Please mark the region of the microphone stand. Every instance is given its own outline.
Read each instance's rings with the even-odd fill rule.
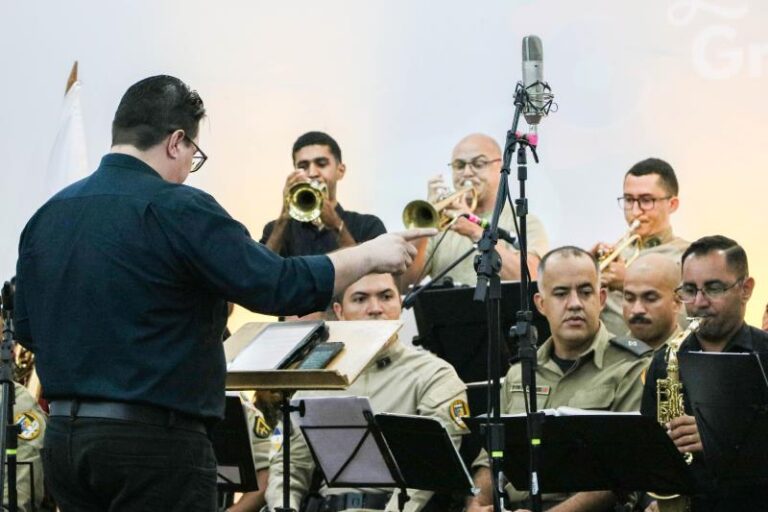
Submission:
[[[0,383],[2,383],[2,405],[0,411],[0,497],[4,496],[3,489],[6,479],[6,464],[7,466],[8,498],[8,511],[17,512],[18,508],[17,484],[17,450],[19,427],[13,423],[14,417],[15,387],[13,379],[13,361],[14,333],[12,324],[13,296],[12,285],[7,281],[2,288],[2,302],[3,336],[0,345]]]
[[[503,492],[503,481],[502,477],[505,445],[504,426],[501,420],[500,388],[501,370],[501,291],[500,278],[501,260],[495,249],[498,238],[498,222],[509,193],[508,181],[512,156],[517,145],[518,179],[520,183],[520,198],[516,200],[517,214],[520,218],[520,257],[521,309],[518,313],[514,333],[519,339],[519,352],[523,373],[523,385],[527,387],[530,397],[530,408],[528,416],[528,433],[530,453],[530,475],[531,509],[535,512],[541,512],[541,496],[538,483],[542,414],[537,412],[535,379],[536,357],[536,342],[532,327],[532,313],[528,304],[527,234],[526,230],[527,200],[525,196],[525,182],[527,175],[526,148],[530,148],[536,160],[535,146],[525,137],[517,133],[519,117],[528,99],[527,90],[518,82],[515,93],[515,110],[511,129],[507,132],[500,181],[490,226],[484,232],[478,244],[479,255],[475,259],[477,282],[474,298],[476,302],[485,302],[487,306],[489,357],[488,377],[490,390],[487,421],[485,425],[486,447],[491,459],[491,473],[494,511],[500,512],[504,510],[501,496]]]

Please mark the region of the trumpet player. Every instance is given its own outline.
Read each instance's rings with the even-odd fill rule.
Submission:
[[[345,175],[346,169],[338,143],[329,134],[313,131],[301,135],[295,142],[292,149],[293,171],[287,176],[283,192],[284,201],[279,217],[265,225],[260,242],[283,257],[324,254],[372,239],[386,232],[383,222],[377,216],[344,210],[337,200],[337,184]],[[311,190],[304,191],[310,196],[310,206],[299,206],[303,211],[298,220],[292,217],[291,203],[296,200],[295,186],[304,183],[311,184]]]
[[[624,176],[623,193],[618,199],[619,206],[623,211],[628,226],[636,226],[631,233],[637,240],[622,250],[602,242],[595,245],[591,251],[599,259],[611,254],[615,249],[620,251],[617,257],[601,271],[601,284],[609,289],[608,297],[601,318],[611,332],[619,334],[627,333],[628,327],[622,316],[622,292],[627,263],[637,256],[646,252],[655,252],[668,255],[677,261],[690,243],[672,233],[671,216],[679,208],[678,183],[674,170],[669,163],[657,158],[648,158],[633,165]],[[685,323],[685,318],[680,318],[681,323]]]
[[[406,285],[414,283],[423,275],[433,276],[439,273],[481,238],[483,231],[482,227],[460,216],[467,212],[489,221],[493,211],[499,184],[502,161],[501,149],[495,140],[487,135],[476,133],[462,138],[453,150],[451,163],[453,187],[457,190],[471,185],[474,190],[476,205],[473,212],[469,205],[469,193],[459,198],[445,210],[445,214],[456,217],[439,246],[425,241],[418,246],[419,251],[416,260],[405,276]],[[536,216],[529,214],[527,220],[528,267],[534,280],[540,257],[548,251],[548,241],[544,227]],[[509,243],[500,240],[496,247],[502,261],[501,278],[507,280],[520,279],[519,251]],[[472,257],[466,258],[447,275],[457,282],[470,285],[476,285],[476,277]],[[447,188],[441,177],[435,177],[428,182],[428,201],[434,203],[446,194]],[[513,211],[506,205],[499,220],[499,226],[514,234]]]
[[[768,333],[744,323],[746,308],[756,282],[749,275],[747,256],[743,248],[735,241],[720,235],[703,237],[692,243],[682,256],[682,283],[675,291],[686,307],[688,316],[701,318],[700,327],[680,343],[679,351],[768,353]],[[707,470],[705,458],[695,454],[703,450],[698,428],[683,388],[685,414],[671,420],[667,425],[668,433],[681,453],[694,453],[691,467],[698,483],[698,494],[692,496],[692,512],[708,511],[765,510],[768,502],[768,487],[756,485],[738,488],[718,486]],[[666,351],[662,350],[655,353],[647,375],[642,399],[641,414],[657,418],[657,380],[667,378]]]

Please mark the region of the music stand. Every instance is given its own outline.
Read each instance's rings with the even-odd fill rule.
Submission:
[[[237,492],[246,492],[258,490],[255,465],[251,452],[252,446],[250,433],[244,407],[238,394],[227,394],[225,408],[225,419],[214,427],[211,434],[211,438],[217,461],[217,486],[220,492],[232,493]]]
[[[467,383],[482,381],[487,382],[487,313],[485,304],[473,301],[474,287],[434,287],[421,293],[416,299],[414,310],[419,336],[414,343],[423,346],[451,364],[456,370],[460,378]],[[521,309],[520,298],[520,283],[513,281],[501,283],[502,297],[501,319],[503,332],[509,332],[516,322],[516,312]],[[503,358],[501,371],[503,376],[517,356],[517,343],[508,339],[502,346]],[[549,337],[550,330],[546,318],[536,310],[533,315],[533,322],[539,333],[538,339],[544,341]],[[485,412],[485,387],[474,397],[471,391],[468,393],[471,409],[474,413]],[[531,299],[537,291],[536,283],[532,281],[529,292]]]
[[[401,325],[400,321],[373,320],[359,321],[326,322],[329,341],[340,341],[344,343],[344,349],[332,359],[324,369],[316,370],[281,369],[274,367],[265,367],[263,360],[284,361],[287,354],[286,347],[290,352],[297,345],[284,335],[274,340],[268,331],[282,331],[267,323],[248,323],[243,326],[226,341],[225,352],[228,368],[226,387],[230,390],[250,390],[265,389],[282,391],[281,410],[283,414],[283,495],[282,506],[274,509],[279,512],[290,512],[290,473],[291,425],[290,416],[295,410],[289,403],[289,394],[297,390],[346,389],[383,348],[395,340]],[[305,333],[297,332],[298,337],[304,337]],[[293,358],[299,364],[302,358]]]
[[[641,489],[667,494],[675,493],[690,494],[694,487],[693,476],[671,440],[655,419],[634,414],[588,412],[578,415],[557,416],[546,414],[543,420],[541,442],[541,457],[538,476],[540,490],[547,493],[560,492],[570,493],[583,491],[606,490],[629,493]],[[529,473],[527,450],[527,416],[522,415],[502,416],[505,433],[504,473],[517,490],[528,489]],[[483,416],[463,419],[473,431],[481,431],[486,420]]]
[[[406,488],[438,492],[465,491],[467,496],[472,494],[473,486],[471,477],[443,425],[436,418],[383,413],[374,415],[368,399],[364,397],[318,397],[294,400],[291,405],[300,410],[304,410],[303,414],[294,413],[293,421],[298,424],[328,487],[386,487],[399,489],[398,502],[401,511],[408,499]]]
[[[681,378],[699,429],[707,464],[718,484],[727,486],[768,485],[768,438],[765,434],[768,430],[768,380],[765,373],[768,368],[768,354],[741,353],[678,352]]]

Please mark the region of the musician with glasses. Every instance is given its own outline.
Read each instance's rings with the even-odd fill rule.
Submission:
[[[284,200],[280,214],[277,219],[269,222],[264,228],[261,243],[283,256],[292,256],[325,254],[344,247],[350,247],[374,238],[387,232],[383,222],[375,215],[358,213],[342,208],[337,199],[337,184],[345,175],[347,170],[338,143],[328,134],[321,132],[309,132],[300,136],[295,142],[292,149],[293,171],[287,176],[283,192]],[[289,201],[290,191],[298,183],[315,182],[325,188],[320,215],[314,222],[303,222],[290,217]]]
[[[632,225],[635,220],[639,221],[639,226],[632,232],[639,236],[639,240],[622,251],[620,256],[601,272],[601,285],[608,287],[609,295],[600,318],[612,333],[623,334],[629,331],[622,315],[622,292],[627,260],[639,253],[654,252],[668,255],[677,261],[690,243],[675,235],[671,225],[671,216],[679,207],[678,193],[679,189],[677,178],[670,164],[658,158],[649,158],[634,164],[624,176],[623,195],[618,198],[618,205],[623,211],[628,226]],[[591,251],[597,257],[611,252],[613,247],[605,243],[598,243]],[[679,319],[681,324],[686,325],[684,314]]]
[[[714,352],[768,352],[768,333],[745,323],[746,307],[754,289],[755,281],[749,274],[746,251],[735,241],[720,235],[703,237],[692,243],[682,256],[682,283],[676,290],[679,299],[685,304],[688,316],[701,318],[702,322],[696,332],[688,336],[680,345],[679,352],[697,351]],[[689,401],[684,398],[686,414],[670,421],[667,431],[681,453],[694,453],[692,468],[699,484],[699,494],[692,497],[693,512],[707,511],[768,510],[768,486],[739,489],[718,487],[707,472],[705,458],[700,453],[703,449],[695,419],[692,415]],[[656,351],[648,372],[643,393],[641,413],[655,418],[657,414],[657,380],[667,377],[666,351]]]
[[[474,211],[470,210],[467,197],[459,198],[446,212],[453,216],[470,213],[489,221],[493,212],[500,180],[502,160],[501,149],[495,140],[487,135],[476,133],[464,137],[453,149],[451,164],[453,185],[455,191],[470,183],[477,192],[477,203]],[[406,284],[416,283],[424,275],[435,276],[448,266],[457,258],[471,248],[482,236],[483,228],[463,217],[458,217],[438,245],[442,235],[437,236],[433,241],[424,241],[418,244],[419,252],[416,260],[407,272],[404,280]],[[546,253],[548,248],[548,239],[542,223],[534,214],[528,214],[527,219],[528,268],[534,280],[540,256]],[[500,239],[496,248],[502,260],[501,275],[502,280],[516,280],[520,278],[520,252],[511,244]],[[476,278],[472,256],[466,258],[446,275],[456,282],[475,286]],[[433,203],[448,194],[448,188],[440,175],[428,181],[428,202]],[[514,235],[514,213],[507,204],[499,218],[499,226]]]
[[[330,255],[282,258],[259,243],[207,193],[182,183],[206,160],[198,146],[199,125],[206,112],[200,96],[177,78],[163,75],[144,79],[129,88],[119,103],[112,126],[112,147],[95,172],[58,193],[37,211],[22,232],[19,248],[14,316],[17,340],[32,352],[50,412],[44,440],[43,467],[46,483],[61,511],[148,510],[206,512],[216,509],[216,463],[208,429],[224,416],[226,364],[222,341],[229,300],[264,314],[299,314],[323,308],[334,293],[369,272],[402,272],[417,252],[408,241],[412,236],[432,234],[432,230],[415,230],[398,235],[392,234]]]

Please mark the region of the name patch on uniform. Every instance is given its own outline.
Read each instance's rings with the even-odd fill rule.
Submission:
[[[452,419],[459,427],[463,429],[467,429],[466,425],[462,419],[463,416],[469,416],[470,413],[468,405],[465,401],[461,399],[457,399],[452,402],[449,407],[449,412]]]
[[[266,422],[263,417],[257,415],[253,428],[253,432],[256,437],[260,439],[266,439],[270,437],[272,430]]]
[[[536,394],[541,395],[548,396],[551,391],[551,386],[536,386]],[[518,383],[514,383],[510,385],[510,391],[513,392],[521,392],[521,393],[525,391],[523,385]]]
[[[15,415],[14,424],[20,428],[18,438],[23,440],[30,441],[35,439],[41,435],[41,422],[39,417],[32,411],[21,412]]]

